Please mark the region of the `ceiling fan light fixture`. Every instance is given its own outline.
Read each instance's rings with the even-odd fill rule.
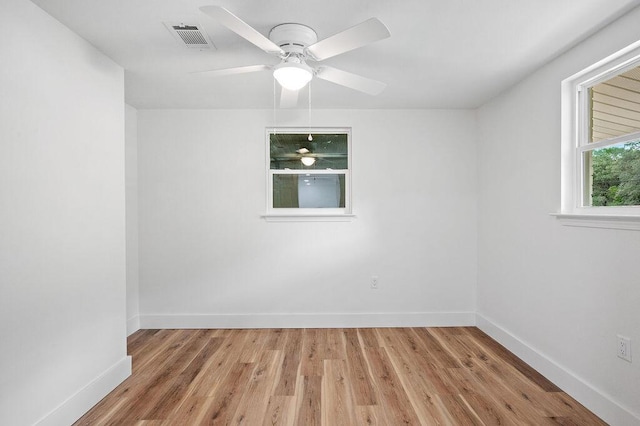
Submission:
[[[282,87],[288,90],[296,91],[304,87],[313,77],[313,71],[311,67],[303,63],[284,62],[275,66],[273,74],[275,78]]]

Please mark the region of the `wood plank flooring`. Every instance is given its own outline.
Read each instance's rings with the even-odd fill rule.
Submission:
[[[446,328],[310,329],[190,330],[140,330],[128,339],[128,349],[133,358],[133,374],[78,421],[76,425],[133,425],[137,426],[182,425],[392,425],[601,425],[605,423],[499,344],[475,327]]]

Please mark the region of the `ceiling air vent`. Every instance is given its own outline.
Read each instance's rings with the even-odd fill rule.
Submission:
[[[188,48],[207,49],[215,49],[215,47],[206,33],[199,25],[186,24],[182,23],[177,24],[175,23],[169,23],[165,22],[164,24],[167,28],[174,36],[178,40],[180,44]]]

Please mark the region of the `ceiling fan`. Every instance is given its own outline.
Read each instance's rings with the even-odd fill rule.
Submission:
[[[372,95],[376,95],[382,92],[386,86],[385,83],[324,65],[308,65],[308,61],[319,62],[374,42],[390,37],[390,32],[384,24],[376,18],[372,18],[318,42],[316,31],[308,26],[296,23],[287,23],[278,25],[272,28],[268,38],[263,35],[226,9],[219,6],[203,6],[200,10],[221,24],[266,52],[278,56],[281,62],[276,65],[254,65],[207,71],[207,75],[220,76],[272,70],[274,77],[282,87],[280,107],[292,107],[297,104],[298,92],[314,77]]]

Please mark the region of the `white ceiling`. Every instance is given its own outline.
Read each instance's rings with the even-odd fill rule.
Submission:
[[[32,0],[126,69],[126,102],[137,108],[273,108],[273,80],[269,72],[213,77],[191,72],[256,64],[277,64],[278,58],[264,52],[200,12],[198,7],[215,4],[225,7],[266,36],[274,25],[289,22],[302,23],[315,29],[320,40],[375,16],[386,24],[392,34],[390,38],[326,60],[324,64],[385,82],[389,85],[382,94],[374,97],[325,81],[314,80],[312,86],[313,108],[471,108],[479,106],[570,47],[639,4],[638,0],[306,0]],[[216,46],[217,50],[201,51],[182,47],[165,27],[162,22],[201,23]],[[307,105],[305,89],[298,105]]]

